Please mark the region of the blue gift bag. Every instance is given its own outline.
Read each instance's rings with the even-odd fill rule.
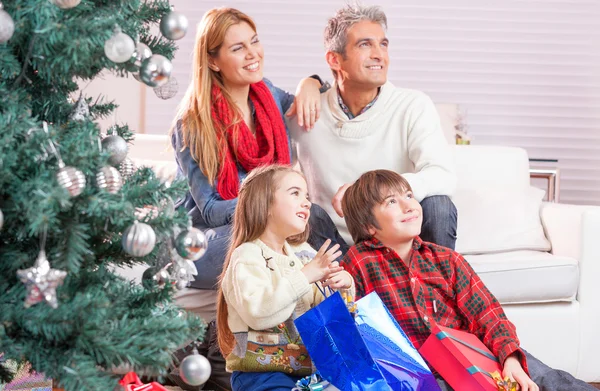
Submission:
[[[322,377],[342,391],[441,391],[435,379],[425,362],[374,291],[358,301],[355,319],[349,312],[340,294],[336,292],[321,303],[295,320],[295,324],[310,355],[312,360]]]

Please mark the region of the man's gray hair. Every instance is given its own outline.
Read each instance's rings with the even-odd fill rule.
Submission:
[[[380,24],[385,31],[387,28],[387,18],[380,6],[365,6],[358,3],[349,4],[337,11],[335,15],[329,19],[325,31],[324,36],[325,50],[341,54],[344,56],[347,42],[347,31],[355,24],[361,21],[369,21]]]

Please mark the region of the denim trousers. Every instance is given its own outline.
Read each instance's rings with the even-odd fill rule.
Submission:
[[[423,222],[420,236],[423,241],[434,243],[454,250],[457,236],[457,229],[458,215],[456,207],[449,197],[441,196],[431,196],[426,198],[421,201],[421,205],[423,210]]]
[[[539,386],[540,391],[597,391],[596,388],[582,381],[577,379],[568,373],[564,371],[551,368],[527,352],[525,353],[530,376],[533,382]],[[443,380],[439,377],[437,380],[442,391],[455,391]]]
[[[244,372],[234,371],[231,377],[231,381],[232,391],[289,391],[295,387],[295,382],[302,378],[279,372]]]
[[[190,287],[198,289],[216,289],[218,277],[221,273],[223,265],[228,249],[231,238],[232,226],[230,224],[214,228],[204,229],[208,245],[205,254],[195,263],[198,273],[194,281],[191,282]],[[317,251],[328,238],[332,240],[332,245],[336,244],[340,244],[340,249],[344,255],[348,249],[348,246],[340,235],[335,225],[327,213],[318,205],[312,203],[311,210],[311,214],[309,219],[310,233],[308,243]]]

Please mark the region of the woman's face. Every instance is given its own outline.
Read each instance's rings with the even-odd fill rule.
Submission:
[[[250,84],[257,83],[263,79],[263,61],[264,51],[256,33],[247,22],[242,22],[231,26],[227,31],[222,45],[216,57],[212,58],[211,64],[211,68],[221,74],[225,86],[229,88],[238,87],[244,87]]]

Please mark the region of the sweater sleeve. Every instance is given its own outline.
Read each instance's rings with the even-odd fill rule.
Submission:
[[[467,261],[460,254],[455,253],[451,263],[454,270],[452,278],[455,289],[457,308],[468,321],[469,331],[477,336],[492,352],[499,360],[502,365],[509,355],[516,353],[524,369],[528,371],[525,355],[521,349],[514,325],[507,318],[500,304],[495,297],[488,289]]]
[[[210,185],[208,179],[202,172],[197,161],[192,156],[188,147],[184,147],[181,126],[181,121],[178,121],[176,132],[173,133],[171,141],[176,154],[176,160],[182,172],[187,179],[191,194],[208,227],[213,228],[225,225],[230,223],[237,204],[237,198],[229,200],[223,200],[220,196],[215,187]]]
[[[262,255],[260,248],[248,242],[235,250],[231,259],[229,276],[225,279],[223,288],[226,298],[227,304],[233,307],[248,326],[255,330],[261,330],[273,327],[289,319],[293,312],[299,299],[310,291],[310,284],[302,272],[298,269],[282,271],[281,276],[273,275]]]
[[[454,170],[454,163],[450,148],[443,134],[440,119],[434,104],[429,97],[424,94],[420,94],[411,105],[408,114],[408,155],[414,166],[414,173],[406,173],[402,174],[410,184],[416,199],[420,202],[426,197],[434,195],[452,195],[456,186],[456,176]]]

